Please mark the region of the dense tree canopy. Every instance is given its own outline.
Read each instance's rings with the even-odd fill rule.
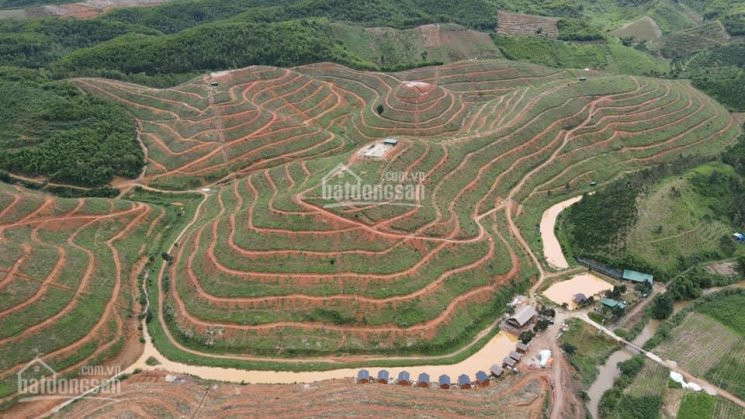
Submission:
[[[84,94],[73,85],[67,82],[50,81],[37,71],[0,67],[0,107],[3,111],[3,116],[0,120],[0,169],[14,173],[34,176],[40,175],[54,181],[90,186],[104,185],[115,176],[134,177],[138,175],[143,164],[143,154],[136,141],[133,122],[125,111],[114,105]]]

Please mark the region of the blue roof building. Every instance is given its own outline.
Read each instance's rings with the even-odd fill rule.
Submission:
[[[471,381],[470,377],[466,374],[461,374],[458,378],[458,386],[463,389],[470,389],[471,387]]]
[[[488,376],[486,372],[482,371],[478,371],[476,374],[476,381],[482,386],[488,385],[490,381]]]
[[[441,375],[439,378],[438,382],[441,389],[449,389],[451,384],[451,380],[449,376],[447,375]]]
[[[405,371],[401,371],[398,375],[397,382],[402,385],[406,385],[410,384],[410,376],[409,372]]]
[[[380,370],[377,376],[378,382],[385,384],[388,382],[389,378],[389,372],[386,370]]]
[[[357,375],[357,382],[360,383],[368,383],[370,379],[370,374],[368,373],[370,372],[365,369],[360,369]]]
[[[425,373],[420,373],[418,377],[417,384],[420,387],[428,387],[430,383],[430,378],[429,374]]]

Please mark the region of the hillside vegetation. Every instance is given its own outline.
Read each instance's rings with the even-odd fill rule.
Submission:
[[[0,109],[4,109],[0,122],[0,170],[31,176],[41,176],[52,181],[88,186],[98,186],[108,183],[114,176],[133,177],[138,175],[143,165],[143,153],[136,141],[134,124],[123,109],[108,102],[83,94],[73,83],[51,81],[36,71],[0,67]]]
[[[613,183],[571,207],[567,212],[564,222],[570,238],[573,254],[591,256],[620,265],[631,265],[669,277],[703,262],[731,258],[739,254],[745,254],[745,248],[732,240],[732,232],[745,229],[745,181],[731,166],[721,163],[711,163],[685,170],[687,164],[681,161],[676,165],[640,174]]]

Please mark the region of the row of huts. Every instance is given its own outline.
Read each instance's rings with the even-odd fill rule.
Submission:
[[[398,376],[395,380],[391,381],[390,373],[386,370],[382,370],[378,371],[376,378],[372,377],[367,369],[362,369],[358,372],[356,381],[360,384],[375,383],[388,384],[392,382],[398,385],[405,386],[411,386],[429,388],[432,383],[429,373],[420,373],[414,382],[409,372],[405,371],[399,372]],[[489,385],[491,376],[498,377],[503,373],[503,369],[497,365],[493,365],[490,371],[491,375],[483,371],[478,371],[475,375],[475,380],[472,380],[470,376],[466,374],[461,374],[454,385],[449,375],[444,374],[439,376],[437,382],[437,386],[441,389],[448,389],[456,385],[461,389],[470,389],[476,386],[485,387]]]
[[[475,380],[472,380],[470,376],[466,374],[461,374],[457,380],[457,387],[463,389],[470,389],[475,386],[482,387],[488,386],[492,377],[497,378],[504,374],[505,368],[514,368],[528,350],[528,345],[523,343],[518,343],[514,351],[504,358],[502,365],[495,364],[490,367],[488,375],[485,371],[478,371],[475,375]],[[403,386],[411,386],[429,388],[431,384],[430,374],[424,373],[420,373],[416,381],[412,380],[411,374],[405,370],[400,372],[394,381],[389,373],[386,369],[379,370],[375,378],[372,377],[369,371],[365,369],[358,370],[356,382],[360,384],[375,383],[386,384],[393,383]],[[449,389],[453,384],[449,375],[444,374],[439,376],[437,383],[438,387],[442,389]]]
[[[514,369],[520,361],[528,349],[528,345],[524,343],[520,342],[516,346],[515,350],[510,352],[502,361],[502,368],[510,368]]]

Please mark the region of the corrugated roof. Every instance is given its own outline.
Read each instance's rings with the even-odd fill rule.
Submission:
[[[398,380],[403,381],[409,381],[410,379],[410,373],[406,371],[401,371],[398,375]]]
[[[443,385],[445,384],[449,385],[451,382],[450,377],[447,375],[441,375],[438,380],[439,384]]]
[[[602,304],[610,308],[616,307],[617,306],[623,308],[626,306],[624,302],[618,301],[613,299],[605,298],[601,300]]]
[[[360,370],[359,371],[357,377],[361,379],[368,378],[370,377],[369,371],[365,370],[366,369],[362,369]]]
[[[387,380],[389,377],[389,372],[386,370],[380,370],[378,373],[377,378]]]
[[[496,376],[500,376],[504,371],[502,367],[499,365],[495,364],[491,366],[490,371],[490,372]]]
[[[623,271],[623,279],[641,283],[646,282],[653,283],[653,275],[648,274],[627,269]]]
[[[533,307],[529,305],[525,305],[518,310],[515,314],[508,318],[508,321],[515,323],[521,327],[528,323],[532,318],[539,314]]]
[[[469,376],[466,374],[461,374],[458,378],[458,385],[461,386],[468,384],[470,385],[471,384],[471,380]]]
[[[418,377],[418,381],[421,382],[428,382],[430,381],[430,377],[429,374],[425,373],[420,373]]]
[[[481,382],[488,381],[488,375],[483,371],[478,371],[476,374],[476,378],[478,382]]]

